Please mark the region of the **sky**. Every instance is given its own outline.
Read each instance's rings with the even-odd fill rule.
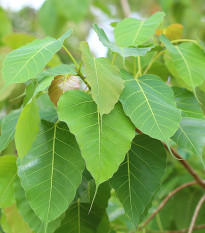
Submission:
[[[4,8],[9,8],[9,9],[17,11],[26,6],[30,6],[36,9],[39,9],[40,8],[44,1],[45,0],[0,0],[0,6],[2,6]]]

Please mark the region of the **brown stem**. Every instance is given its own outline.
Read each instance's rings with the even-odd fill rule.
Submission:
[[[177,151],[172,148],[170,148],[173,154],[186,169],[190,174],[203,189],[205,189],[205,182],[198,176],[193,168],[179,155]],[[162,142],[165,148],[165,149],[169,150],[168,149],[167,145],[163,142]]]
[[[163,232],[159,231],[151,230],[148,229],[147,232],[156,233],[187,233],[188,229],[188,228],[184,229],[178,230],[169,231],[169,230],[164,232],[163,230]],[[200,225],[194,226],[194,230],[204,229],[205,228],[205,224]]]
[[[195,223],[200,210],[202,206],[205,201],[205,194],[204,194],[199,201],[197,205],[191,221],[191,223],[189,228],[188,233],[192,233],[193,232]]]
[[[178,153],[178,152],[171,147],[170,148],[173,154],[186,169],[190,174],[203,189],[205,189],[205,182],[197,175],[195,171],[188,163],[188,162],[183,159]],[[167,146],[164,142],[162,142],[166,150],[169,151],[168,147]],[[138,129],[136,127],[136,132],[141,133],[143,133]]]
[[[189,182],[182,185],[178,187],[170,193],[168,195],[161,203],[159,206],[146,221],[140,226],[139,230],[141,229],[149,223],[154,217],[165,205],[171,197],[181,190],[187,187],[198,183],[195,181],[191,181],[193,182]]]
[[[130,11],[131,13],[129,4],[128,0],[121,0],[121,4],[125,17],[129,17],[130,15]]]

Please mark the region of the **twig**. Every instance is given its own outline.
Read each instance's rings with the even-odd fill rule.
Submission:
[[[184,228],[186,229],[176,230],[165,231],[161,232],[163,231],[158,231],[154,230],[146,229],[147,232],[154,233],[187,233],[188,232],[188,228]],[[200,225],[194,226],[194,230],[197,230],[205,228],[205,224]]]
[[[128,0],[121,0],[121,4],[125,17],[129,17],[131,12],[130,9],[129,3]]]
[[[197,175],[195,171],[180,155],[171,147],[172,148],[170,148],[173,154],[186,169],[190,174],[203,189],[205,189],[205,182]],[[166,150],[168,150],[168,149],[167,145],[163,142],[162,142]]]
[[[194,212],[191,222],[188,232],[188,233],[192,233],[193,232],[195,223],[200,210],[202,206],[205,201],[205,194],[204,194],[199,201]]]
[[[197,184],[197,182],[195,181],[191,181],[193,182],[189,182],[182,185],[178,187],[170,193],[168,195],[161,203],[159,206],[146,221],[140,226],[139,230],[141,229],[149,223],[159,211],[163,208],[170,198],[176,194],[176,193],[185,188],[192,185]]]

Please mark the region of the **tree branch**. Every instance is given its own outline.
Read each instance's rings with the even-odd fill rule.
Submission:
[[[140,226],[139,230],[141,229],[149,223],[154,217],[165,205],[171,197],[181,190],[187,187],[198,183],[195,181],[191,181],[193,182],[189,182],[182,185],[178,187],[170,193],[168,195],[161,203],[159,206],[147,220]]]
[[[205,182],[197,175],[195,171],[188,163],[188,162],[183,159],[178,153],[178,152],[171,147],[170,148],[173,154],[178,160],[185,168],[196,181],[204,190],[205,188]],[[166,150],[169,151],[168,147],[167,146],[164,142],[162,142]],[[141,133],[143,133],[138,129],[136,127],[136,132]]]
[[[200,210],[202,206],[205,201],[205,194],[204,194],[199,201],[197,205],[191,221],[191,223],[189,228],[188,233],[192,233],[193,232],[195,223]]]
[[[188,161],[186,161],[172,148],[170,148],[173,154],[186,169],[190,174],[203,189],[205,189],[205,182],[197,175],[195,171],[187,162]],[[162,142],[166,150],[168,150],[168,149],[167,145],[163,142]]]
[[[129,17],[131,12],[130,9],[129,3],[128,0],[121,0],[121,4],[125,17]]]

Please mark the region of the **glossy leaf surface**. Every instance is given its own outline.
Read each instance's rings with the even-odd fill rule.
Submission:
[[[146,208],[150,203],[153,197],[153,196],[160,186],[166,167],[166,153],[164,148],[161,142],[146,135],[141,134],[136,136],[133,140],[131,150],[127,153],[125,161],[121,165],[111,180],[111,185],[116,191],[119,198],[125,209],[125,211],[135,226],[139,221]]]
[[[30,151],[22,160],[18,159],[18,174],[30,205],[37,215],[46,225],[61,215],[67,208],[75,196],[76,190],[81,183],[82,175],[84,168],[84,162],[81,156],[79,148],[74,137],[68,130],[68,129],[64,123],[52,123],[45,121],[41,121],[40,130]]]
[[[178,128],[179,123],[181,119],[181,115],[180,110],[176,108],[176,105],[173,92],[171,88],[162,81],[158,76],[149,74],[150,75],[144,75],[137,79],[135,79],[125,71],[122,70],[121,74],[123,79],[125,80],[125,88],[120,98],[125,112],[127,114],[138,129],[152,137],[157,139],[162,140],[167,144],[169,139],[175,133]]]
[[[120,72],[116,66],[112,65],[111,61],[107,58],[95,58],[92,56],[87,42],[81,42],[82,59],[85,66],[86,80],[91,87],[92,91],[92,96],[94,100],[98,105],[98,109],[101,115],[110,113],[109,112],[113,109],[115,104],[117,103],[120,96],[124,87],[124,83],[120,76]]]
[[[120,103],[117,104],[110,114],[102,116],[101,121],[97,110],[97,106],[90,95],[78,90],[73,90],[63,94],[58,103],[58,113],[59,119],[66,122],[71,132],[75,135],[83,156],[86,162],[86,167],[96,181],[97,186],[112,177],[112,176],[117,170],[119,165],[124,159],[126,153],[130,148],[132,139],[135,134],[135,130],[134,126],[123,112],[122,107]]]
[[[4,61],[2,71],[3,76],[4,80],[7,85],[14,83],[21,83],[25,82],[30,79],[34,78],[39,72],[41,72],[48,62],[50,61],[54,54],[60,50],[62,46],[65,39],[69,37],[72,32],[72,28],[57,40],[52,38],[48,37],[42,40],[36,40],[9,53]]]
[[[145,20],[140,20],[133,18],[127,18],[118,23],[115,29],[114,30],[115,39],[118,45],[122,47],[136,46],[140,45],[148,40],[155,32],[155,31],[160,24],[162,22],[165,15],[163,12],[157,12],[149,18]]]

